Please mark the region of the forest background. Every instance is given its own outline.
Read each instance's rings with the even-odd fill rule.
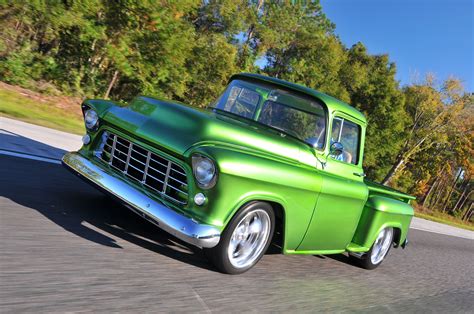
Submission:
[[[202,107],[211,103],[224,88],[232,74],[243,72],[252,72],[276,77],[313,88],[345,101],[363,112],[368,121],[364,167],[369,178],[417,196],[415,207],[419,215],[474,230],[473,216],[474,96],[465,91],[460,80],[454,77],[439,82],[431,73],[402,87],[396,77],[396,65],[387,54],[371,55],[362,42],[347,48],[335,33],[335,25],[326,17],[318,0],[301,4],[282,1],[194,0],[166,1],[101,0],[79,1],[0,1],[0,82],[0,114],[77,133],[83,132],[78,105],[83,98],[108,98],[126,102],[140,93],[173,99]]]

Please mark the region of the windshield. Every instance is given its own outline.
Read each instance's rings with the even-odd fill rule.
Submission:
[[[253,120],[303,141],[318,149],[323,148],[325,136],[325,114],[323,106],[313,98],[301,96],[294,92],[259,83],[252,83],[240,80],[234,80],[219,98],[212,106],[217,109],[231,113],[247,119]]]

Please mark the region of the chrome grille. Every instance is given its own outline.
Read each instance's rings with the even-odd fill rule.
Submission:
[[[152,152],[136,144],[114,134],[109,133],[104,136],[101,150],[99,157],[111,166],[129,177],[138,181],[144,186],[153,190],[159,193],[163,196],[184,205],[187,201],[187,177],[184,169],[175,163]]]

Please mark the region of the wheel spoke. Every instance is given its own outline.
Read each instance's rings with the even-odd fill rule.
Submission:
[[[246,227],[248,227],[250,224],[254,217],[254,215],[249,215],[245,218],[244,222]]]
[[[237,252],[237,246],[238,248],[239,241],[235,239],[231,239],[230,243],[229,244],[229,252],[234,256]]]
[[[375,264],[379,264],[385,257],[389,249],[392,242],[393,236],[393,229],[391,228],[385,228],[380,232],[375,241],[372,250],[370,257],[372,263]]]
[[[249,213],[242,218],[235,228],[228,245],[228,254],[229,260],[234,267],[243,268],[255,262],[255,261],[260,255],[269,239],[269,233],[271,229],[271,223],[267,212],[261,209],[257,209]]]
[[[252,222],[249,227],[249,233],[260,233],[262,231],[263,225],[262,227],[262,222],[256,217]]]
[[[249,255],[251,252],[252,243],[248,241],[244,241],[246,242],[242,244],[241,250],[243,255]]]

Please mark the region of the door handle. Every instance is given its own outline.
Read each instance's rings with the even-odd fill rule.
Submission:
[[[359,173],[355,172],[353,173],[355,176],[362,177],[366,177],[366,174],[364,173]]]

